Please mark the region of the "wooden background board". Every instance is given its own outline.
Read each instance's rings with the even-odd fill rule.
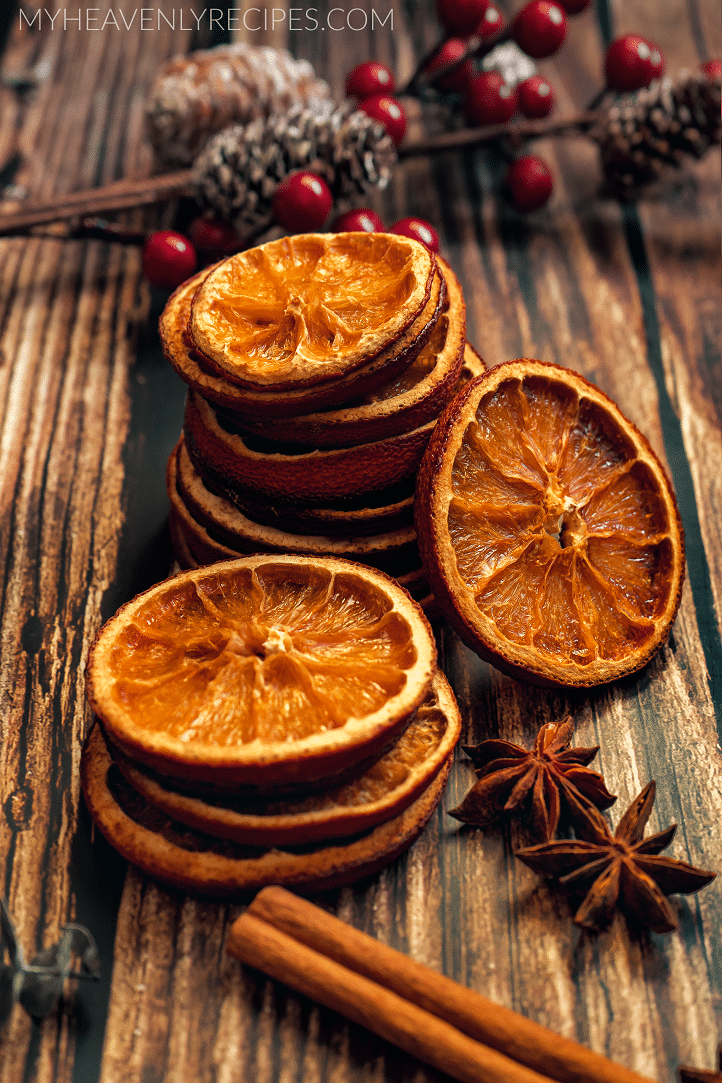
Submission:
[[[154,323],[165,298],[142,283],[138,251],[96,242],[15,239],[0,242],[0,547],[1,587],[0,754],[2,887],[27,955],[55,941],[67,920],[83,921],[98,939],[103,966],[102,983],[71,991],[54,1015],[37,1025],[18,1007],[0,1038],[0,1083],[149,1083],[177,1081],[231,1083],[441,1083],[442,1078],[337,1016],[240,967],[224,953],[225,932],[240,908],[199,900],[163,888],[125,865],[93,833],[78,790],[78,754],[90,721],[83,690],[83,667],[92,635],[122,600],[165,575],[170,563],[163,470],[180,428],[184,390],[160,355]],[[623,808],[651,777],[659,782],[650,831],[679,822],[671,855],[719,870],[722,811],[722,673],[721,422],[719,152],[712,152],[659,198],[625,207],[599,196],[596,152],[579,139],[537,144],[556,175],[556,189],[548,209],[526,219],[512,212],[497,192],[503,164],[480,151],[406,162],[375,205],[387,222],[414,212],[439,225],[444,253],[461,279],[469,307],[469,337],[491,364],[522,354],[557,361],[582,371],[619,402],[670,466],[686,529],[689,571],[682,606],[669,643],[641,674],[592,693],[541,692],[499,675],[438,626],[441,660],[462,705],[466,742],[496,735],[529,744],[539,725],[571,709],[577,721],[577,744],[601,744],[599,766]],[[526,837],[517,826],[469,830],[440,811],[408,854],[372,880],[321,900],[341,917],[489,996],[664,1083],[673,1083],[679,1062],[711,1068],[722,1031],[722,877],[696,896],[674,898],[681,928],[669,937],[635,932],[620,917],[599,937],[581,933],[571,922],[571,904],[512,858]],[[16,179],[38,199],[149,170],[141,130],[143,95],[164,57],[209,43],[209,36],[176,30],[81,32],[74,28],[21,30],[13,20],[2,74],[33,71],[42,78],[36,93],[23,99],[0,87],[0,166],[19,150],[24,161]],[[574,19],[560,56],[539,65],[556,86],[559,115],[581,108],[599,87],[605,40],[635,30],[659,42],[671,74],[720,52],[719,9],[714,0],[597,0],[596,8]],[[268,39],[310,59],[340,97],[346,70],[369,56],[388,62],[403,79],[436,36],[432,0],[393,4],[394,25],[373,32],[246,34],[256,44]],[[473,773],[459,753],[443,807],[454,807],[472,783]],[[132,224],[169,225],[173,209],[128,215]],[[415,114],[408,138],[423,134]]]

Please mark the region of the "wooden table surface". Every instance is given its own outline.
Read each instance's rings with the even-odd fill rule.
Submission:
[[[2,622],[0,752],[2,886],[27,956],[55,941],[68,920],[83,922],[96,936],[102,961],[101,982],[72,989],[52,1016],[36,1024],[17,1006],[0,1039],[0,1082],[221,1083],[440,1083],[443,1078],[353,1025],[243,968],[223,951],[227,928],[241,908],[184,896],[132,870],[93,834],[77,780],[80,748],[90,723],[82,676],[88,648],[99,625],[123,600],[166,575],[171,564],[163,465],[180,429],[184,389],[161,356],[155,324],[165,297],[142,282],[138,250],[99,242],[16,239],[0,241],[0,549]],[[719,153],[714,150],[656,198],[625,206],[600,195],[597,153],[581,139],[538,143],[557,178],[554,196],[545,211],[522,219],[497,194],[501,163],[481,152],[407,161],[375,204],[388,222],[414,212],[438,225],[444,253],[462,281],[468,305],[470,339],[491,364],[526,354],[580,370],[621,405],[669,465],[686,529],[688,572],[680,611],[668,643],[644,671],[617,684],[588,692],[541,691],[498,674],[439,626],[440,660],[459,697],[467,743],[495,735],[530,744],[540,724],[572,710],[578,724],[576,743],[601,745],[598,764],[623,808],[651,777],[659,784],[650,831],[679,823],[671,855],[719,871],[722,833],[722,544]],[[680,1062],[711,1069],[722,1030],[722,876],[697,895],[673,898],[680,930],[666,937],[633,930],[620,916],[600,936],[583,933],[571,923],[572,904],[513,859],[512,849],[526,838],[516,826],[466,830],[440,809],[411,851],[374,879],[321,900],[341,917],[482,993],[663,1083],[673,1083]],[[0,87],[0,166],[19,150],[24,157],[16,180],[39,199],[144,172],[151,166],[140,123],[146,89],[163,58],[208,43],[210,36],[175,29],[79,31],[75,25],[20,26],[13,14],[2,74],[33,70],[42,80],[30,96]],[[559,57],[539,65],[555,84],[559,116],[585,106],[599,86],[605,41],[635,30],[661,45],[671,74],[720,53],[719,5],[712,0],[601,0],[573,20]],[[393,29],[245,36],[257,44],[270,39],[311,60],[340,97],[348,68],[371,56],[391,64],[403,78],[437,35],[431,0],[393,3]],[[474,776],[460,752],[444,799],[447,809],[457,805]],[[151,227],[172,222],[173,207],[129,214],[128,222]],[[423,134],[416,118],[408,138]]]

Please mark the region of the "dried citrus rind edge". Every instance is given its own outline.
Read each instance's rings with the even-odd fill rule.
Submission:
[[[95,824],[109,843],[128,861],[155,878],[179,888],[217,898],[240,897],[269,884],[284,884],[309,893],[331,890],[373,875],[407,850],[420,834],[443,796],[453,757],[453,752],[428,787],[406,810],[359,839],[347,843],[324,845],[309,854],[295,854],[271,848],[256,858],[237,859],[221,854],[183,849],[132,819],[119,805],[108,786],[107,775],[112,762],[99,726],[95,726],[86,742],[81,759],[81,783],[86,804]]]
[[[312,780],[337,772],[387,746],[427,696],[436,668],[436,645],[424,611],[394,579],[380,571],[358,563],[338,558],[259,554],[239,558],[181,572],[130,600],[99,630],[90,652],[86,673],[87,695],[92,708],[102,721],[112,741],[131,758],[169,776],[210,781],[219,786]],[[385,595],[409,625],[409,637],[416,647],[416,657],[406,675],[405,687],[371,715],[351,720],[337,729],[317,733],[289,742],[264,742],[257,740],[225,748],[198,742],[189,744],[158,731],[150,733],[117,704],[102,684],[109,670],[108,658],[117,634],[132,620],[133,614],[156,593],[168,590],[188,580],[197,581],[245,568],[280,567],[321,567],[330,574],[358,578],[368,590],[369,582]]]
[[[467,384],[448,405],[440,417],[419,470],[415,501],[415,520],[419,547],[429,583],[439,609],[467,646],[501,671],[529,683],[552,687],[589,687],[620,679],[642,668],[665,642],[679,608],[685,571],[684,556],[684,534],[674,492],[665,470],[646,438],[605,393],[577,372],[546,362],[521,357],[496,366]],[[571,384],[580,396],[589,398],[608,411],[626,434],[634,437],[638,459],[647,465],[657,480],[669,511],[670,538],[679,559],[663,617],[657,621],[658,631],[641,655],[628,657],[618,662],[595,661],[585,670],[583,666],[560,663],[539,664],[534,648],[522,648],[501,636],[494,623],[478,610],[468,589],[458,573],[447,525],[448,504],[443,499],[444,485],[449,483],[455,460],[469,423],[474,417],[481,398],[506,378],[520,378],[529,373],[530,364],[539,375],[559,377],[562,383]],[[459,605],[459,598],[466,600],[466,606]]]

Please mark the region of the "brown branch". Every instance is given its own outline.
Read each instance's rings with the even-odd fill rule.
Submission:
[[[139,180],[124,180],[110,185],[60,196],[51,202],[27,206],[19,211],[0,216],[0,236],[26,235],[32,227],[76,217],[84,217],[101,213],[115,212],[167,201],[186,194],[193,194],[192,169]]]
[[[503,138],[517,144],[529,139],[541,138],[563,134],[584,134],[598,118],[596,113],[585,112],[563,120],[551,121],[545,119],[522,121],[512,124],[502,124],[466,129],[448,133],[429,139],[401,146],[398,150],[399,159],[421,156],[472,147]]]

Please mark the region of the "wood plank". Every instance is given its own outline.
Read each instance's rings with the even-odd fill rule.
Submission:
[[[0,273],[1,500],[3,737],[0,760],[5,816],[0,822],[5,887],[23,944],[50,943],[76,907],[75,831],[90,853],[85,879],[116,875],[100,842],[90,849],[88,818],[78,812],[77,759],[88,719],[81,678],[85,654],[110,600],[121,597],[132,576],[119,568],[123,511],[130,500],[125,464],[145,437],[128,417],[135,334],[150,310],[135,251],[14,239],[2,242]],[[480,152],[405,163],[375,204],[388,222],[414,212],[442,225],[446,253],[462,280],[469,307],[470,338],[491,363],[526,354],[576,367],[619,401],[664,458],[671,445],[665,401],[674,405],[699,508],[700,554],[708,564],[716,622],[720,611],[719,486],[720,444],[718,263],[712,257],[721,221],[713,158],[693,169],[691,185],[638,210],[656,296],[664,370],[661,384],[650,359],[649,320],[623,214],[614,202],[597,198],[597,153],[585,142],[538,143],[558,178],[550,210],[525,220],[510,210],[496,191],[505,164]],[[682,928],[670,938],[635,932],[619,917],[597,938],[572,926],[573,905],[515,861],[512,851],[529,840],[517,824],[472,831],[440,811],[410,853],[369,882],[324,897],[323,903],[351,923],[502,1002],[665,1083],[673,1083],[679,1061],[711,1066],[720,1027],[720,883],[676,904]],[[363,1083],[442,1081],[378,1040],[235,963],[222,950],[227,928],[240,909],[171,892],[131,869],[125,879],[115,943],[101,1083],[152,1083],[156,1080]],[[439,625],[442,666],[452,679],[465,719],[465,742],[496,735],[528,744],[541,724],[571,709],[578,721],[577,744],[601,744],[599,764],[623,808],[651,776],[660,784],[652,831],[676,819],[682,825],[669,853],[714,868],[720,853],[722,778],[703,640],[719,630],[700,625],[701,587],[686,590],[670,644],[641,675],[593,693],[541,692],[499,675]],[[15,55],[48,58],[53,73],[23,117],[20,139],[29,159],[23,178],[42,196],[147,169],[149,152],[140,138],[141,94],[161,57],[188,47],[190,35],[122,33],[71,40],[72,31],[14,43]],[[346,70],[371,54],[394,63],[402,78],[435,36],[431,1],[410,12],[396,5],[394,33],[282,35],[299,55],[308,55],[340,94]],[[80,1078],[78,1017],[71,1002],[38,1029],[18,1010],[0,1046],[0,1083]],[[670,0],[662,12],[649,0],[633,12],[616,0],[611,13],[619,33],[641,17],[675,65],[695,62],[701,46],[719,33],[709,5]],[[592,11],[570,22],[570,39],[558,60],[544,62],[564,113],[586,104],[600,81],[602,47]],[[443,807],[454,807],[472,783],[474,774],[459,752]],[[0,150],[14,148],[16,114],[0,119]]]

